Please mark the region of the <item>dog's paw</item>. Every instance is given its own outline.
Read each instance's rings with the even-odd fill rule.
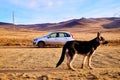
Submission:
[[[79,67],[82,69],[83,69],[83,66]]]
[[[78,69],[73,68],[69,68],[69,70],[76,71]]]
[[[92,70],[94,68],[92,67],[88,67]]]

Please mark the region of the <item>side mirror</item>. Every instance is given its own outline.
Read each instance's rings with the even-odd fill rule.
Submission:
[[[50,36],[47,36],[47,38],[50,38]]]

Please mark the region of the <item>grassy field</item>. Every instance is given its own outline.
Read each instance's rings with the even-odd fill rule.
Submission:
[[[0,46],[33,46],[32,42],[34,38],[40,37],[45,35],[49,33],[50,32],[40,31],[26,30],[18,30],[14,31],[12,30],[8,30],[0,29]],[[117,33],[113,32],[104,32],[103,31],[102,36],[106,37],[104,38],[109,41],[109,45],[113,45],[111,46],[116,45],[114,46],[119,45],[120,45],[120,36],[119,38],[120,33],[118,31]],[[98,32],[94,33],[82,32],[72,32],[72,34],[74,38],[74,39],[81,40],[90,40],[96,37],[96,33]]]
[[[76,69],[77,67],[77,71],[73,71],[69,70],[68,69],[66,65],[66,58],[64,61],[58,68],[55,68],[56,64],[58,61],[61,55],[61,52],[62,48],[36,48],[32,45],[32,41],[34,38],[42,36],[50,32],[46,32],[40,31],[24,30],[14,31],[1,29],[0,32],[0,79],[3,80],[47,80],[48,77],[48,80],[119,80],[120,78],[120,37],[120,33],[110,32],[104,32],[102,35],[111,43],[107,44],[109,45],[101,46],[98,48],[93,56],[92,61],[92,66],[95,68],[92,70],[90,70],[86,65],[84,69],[80,69],[81,63],[83,57],[80,55],[78,55],[73,63],[73,65]],[[95,37],[96,37],[96,33],[78,32],[72,32],[73,35],[75,39],[80,40],[89,40]]]

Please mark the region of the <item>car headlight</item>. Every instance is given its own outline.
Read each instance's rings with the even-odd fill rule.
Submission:
[[[37,38],[33,40],[35,41],[39,40],[37,39]]]

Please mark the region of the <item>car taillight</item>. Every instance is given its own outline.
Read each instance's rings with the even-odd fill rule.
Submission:
[[[73,39],[73,35],[70,33],[72,37]]]

